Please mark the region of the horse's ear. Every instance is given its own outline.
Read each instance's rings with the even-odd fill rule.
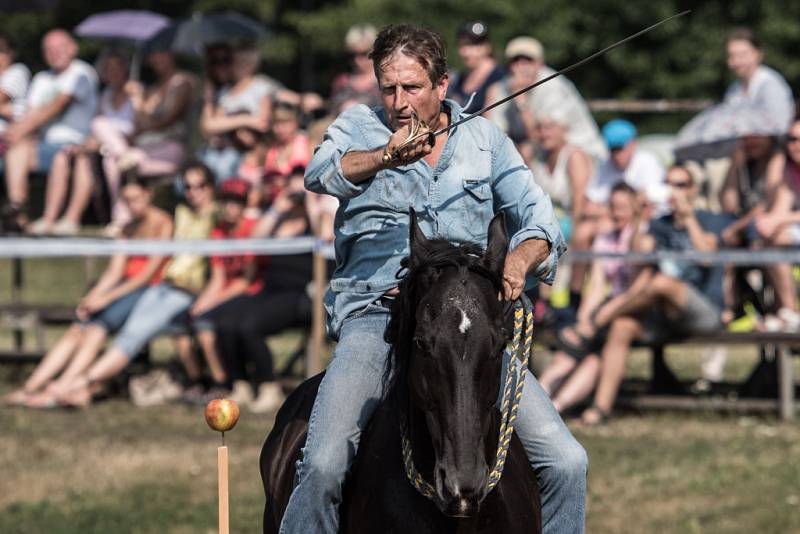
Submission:
[[[500,212],[494,216],[489,225],[488,232],[488,241],[486,251],[484,257],[484,266],[490,271],[502,276],[505,260],[509,245],[509,240],[506,228],[504,212]]]
[[[418,218],[414,209],[410,207],[410,233],[409,237],[410,241],[410,257],[412,265],[415,263],[415,259],[426,254],[428,243],[428,239],[421,230],[418,223]]]

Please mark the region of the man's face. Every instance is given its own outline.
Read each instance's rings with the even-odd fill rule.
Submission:
[[[417,60],[397,51],[380,66],[379,84],[381,91],[383,105],[386,111],[388,122],[393,132],[409,124],[412,111],[416,112],[417,116],[428,124],[435,124],[447,91],[448,83],[446,74],[436,85],[432,84],[427,72]]]
[[[673,211],[683,202],[687,202],[691,204],[695,199],[698,192],[693,179],[689,172],[682,168],[673,168],[667,173],[666,182],[671,191],[670,202],[670,206]]]
[[[622,147],[616,148],[612,148],[610,151],[610,157],[616,167],[621,170],[626,170],[631,161],[636,148],[636,141],[631,141]]]
[[[740,78],[745,79],[749,78],[760,64],[762,59],[762,53],[748,41],[744,40],[733,40],[728,43],[726,47],[727,57],[727,66]]]
[[[542,63],[541,61],[525,56],[516,56],[509,59],[508,67],[512,75],[529,80],[532,82],[536,80]]]
[[[0,70],[4,70],[10,66],[13,62],[14,56],[11,47],[0,38]]]
[[[60,72],[67,69],[77,54],[77,48],[73,40],[65,33],[56,31],[45,36],[43,43],[43,52],[44,58],[49,67],[55,71]]]

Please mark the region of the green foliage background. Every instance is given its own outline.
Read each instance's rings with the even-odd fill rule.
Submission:
[[[522,0],[93,0],[37,0],[52,7],[31,9],[31,2],[18,1],[4,2],[14,9],[3,9],[0,28],[16,40],[22,59],[35,68],[42,67],[37,45],[44,31],[55,26],[72,28],[90,14],[111,9],[130,8],[150,9],[174,17],[230,8],[257,18],[273,30],[273,36],[264,45],[267,70],[294,88],[326,93],[334,73],[347,66],[342,47],[343,36],[350,24],[370,22],[378,27],[388,23],[409,22],[424,23],[444,33],[450,44],[451,65],[459,67],[453,43],[455,30],[463,20],[478,19],[488,22],[498,55],[507,39],[522,34],[534,35],[545,44],[548,64],[560,68],[652,23],[684,9],[693,9],[692,14],[661,28],[575,72],[570,76],[588,98],[718,98],[730,80],[725,68],[722,43],[728,30],[743,24],[760,32],[766,52],[766,62],[781,71],[795,88],[800,82],[800,3],[777,0],[711,0],[696,2],[684,0],[652,0],[648,2],[624,2],[608,0],[538,0],[534,2]],[[83,42],[82,54],[89,58],[97,49],[98,43]]]

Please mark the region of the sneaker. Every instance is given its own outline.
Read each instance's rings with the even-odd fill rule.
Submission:
[[[778,310],[777,314],[779,318],[783,323],[783,332],[795,333],[800,331],[800,313],[788,308],[782,308]]]
[[[268,382],[260,384],[258,391],[258,395],[254,401],[250,404],[249,408],[252,413],[266,413],[276,411],[282,404],[285,399],[281,386],[275,382]]]
[[[26,229],[25,229],[27,233],[35,235],[45,235],[51,233],[53,224],[41,217],[28,225],[27,225]]]
[[[53,224],[51,232],[55,235],[62,236],[73,236],[78,234],[80,230],[80,225],[68,220],[62,219]]]
[[[228,398],[236,403],[241,407],[248,406],[252,403],[254,399],[253,390],[249,382],[242,380],[238,380],[233,382],[233,387]]]

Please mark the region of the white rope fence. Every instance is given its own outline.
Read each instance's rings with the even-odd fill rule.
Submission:
[[[90,238],[0,238],[0,258],[46,258],[96,256],[109,256],[117,254],[146,255],[171,255],[185,253],[220,256],[249,254],[258,255],[282,255],[315,253],[328,259],[334,259],[333,245],[308,237],[286,239],[236,239],[214,240],[117,240]],[[713,252],[683,251],[658,251],[650,253],[604,253],[569,251],[562,257],[563,262],[588,261],[598,258],[618,258],[630,263],[642,264],[657,263],[667,260],[692,262],[716,265],[762,265],[780,263],[800,264],[800,249],[767,249],[763,250],[723,249]]]

